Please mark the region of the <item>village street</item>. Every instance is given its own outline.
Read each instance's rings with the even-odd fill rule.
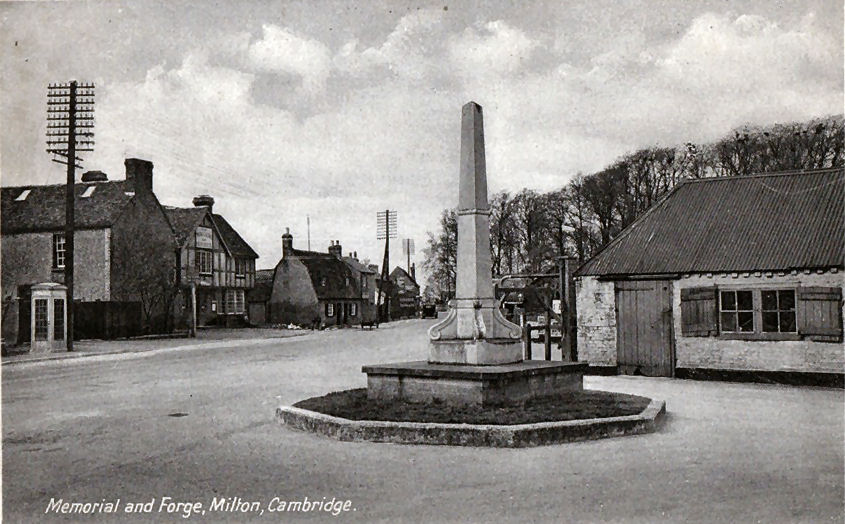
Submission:
[[[163,497],[208,505],[213,497],[238,497],[267,507],[276,496],[281,500],[351,500],[347,513],[212,513],[192,515],[198,521],[268,521],[319,520],[453,522],[841,522],[843,517],[843,390],[627,377],[586,377],[587,388],[629,392],[666,400],[669,415],[665,426],[655,434],[528,449],[488,449],[337,442],[281,427],[274,417],[275,407],[335,390],[366,386],[361,365],[426,358],[426,330],[434,320],[409,320],[387,324],[376,330],[353,329],[318,332],[271,342],[240,340],[227,347],[211,347],[3,366],[2,371],[3,479],[3,522],[65,521],[110,522],[133,516],[123,514],[75,515],[45,514],[50,498],[73,502],[155,502],[152,514],[133,515],[137,521],[181,521],[183,514],[158,512]]]

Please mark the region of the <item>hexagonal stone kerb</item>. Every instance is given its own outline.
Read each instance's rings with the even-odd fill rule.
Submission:
[[[529,400],[554,396],[563,391],[583,390],[583,378],[587,363],[571,363],[528,360],[519,363],[493,366],[434,364],[422,361],[366,366],[362,370],[368,375],[368,398],[375,400],[397,400],[413,402],[425,402],[440,401],[450,405],[478,405],[482,406],[524,403]]]

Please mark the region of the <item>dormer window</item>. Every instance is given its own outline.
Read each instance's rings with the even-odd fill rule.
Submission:
[[[95,184],[90,186],[89,185],[81,196],[83,198],[87,198],[91,197],[96,188]]]
[[[17,201],[23,201],[27,198],[31,191],[31,189],[24,189],[18,196],[18,197],[14,199]]]

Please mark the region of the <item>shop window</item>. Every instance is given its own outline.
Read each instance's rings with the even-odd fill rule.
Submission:
[[[244,289],[228,289],[226,292],[226,313],[239,314],[243,314],[245,310],[244,295]]]

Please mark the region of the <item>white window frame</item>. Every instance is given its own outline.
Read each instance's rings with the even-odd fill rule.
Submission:
[[[195,249],[195,263],[197,271],[200,275],[212,275],[214,268],[214,262],[213,264],[214,255],[213,251],[202,249]],[[205,263],[207,261],[207,269]]]
[[[326,306],[326,316],[329,317],[334,317],[334,304],[332,303],[327,303]]]
[[[64,233],[54,233],[52,245],[53,251],[53,269],[61,269],[65,268],[66,260],[66,239]]]
[[[798,335],[798,316],[797,311],[798,285],[785,285],[781,286],[775,285],[750,285],[748,286],[727,286],[718,288],[719,312],[718,323],[719,333],[730,337],[753,338],[782,335]],[[791,291],[793,295],[793,303],[794,331],[763,331],[763,317],[762,293],[771,291],[778,292]],[[722,292],[738,292],[744,291],[752,293],[752,315],[753,319],[751,331],[732,331],[724,329],[722,318],[722,312],[733,313],[749,310],[724,310],[722,303]],[[791,310],[778,310],[778,312],[788,312]],[[780,318],[777,325],[780,327]]]
[[[349,317],[353,317],[357,315],[357,304],[355,303],[350,303],[349,308]]]

